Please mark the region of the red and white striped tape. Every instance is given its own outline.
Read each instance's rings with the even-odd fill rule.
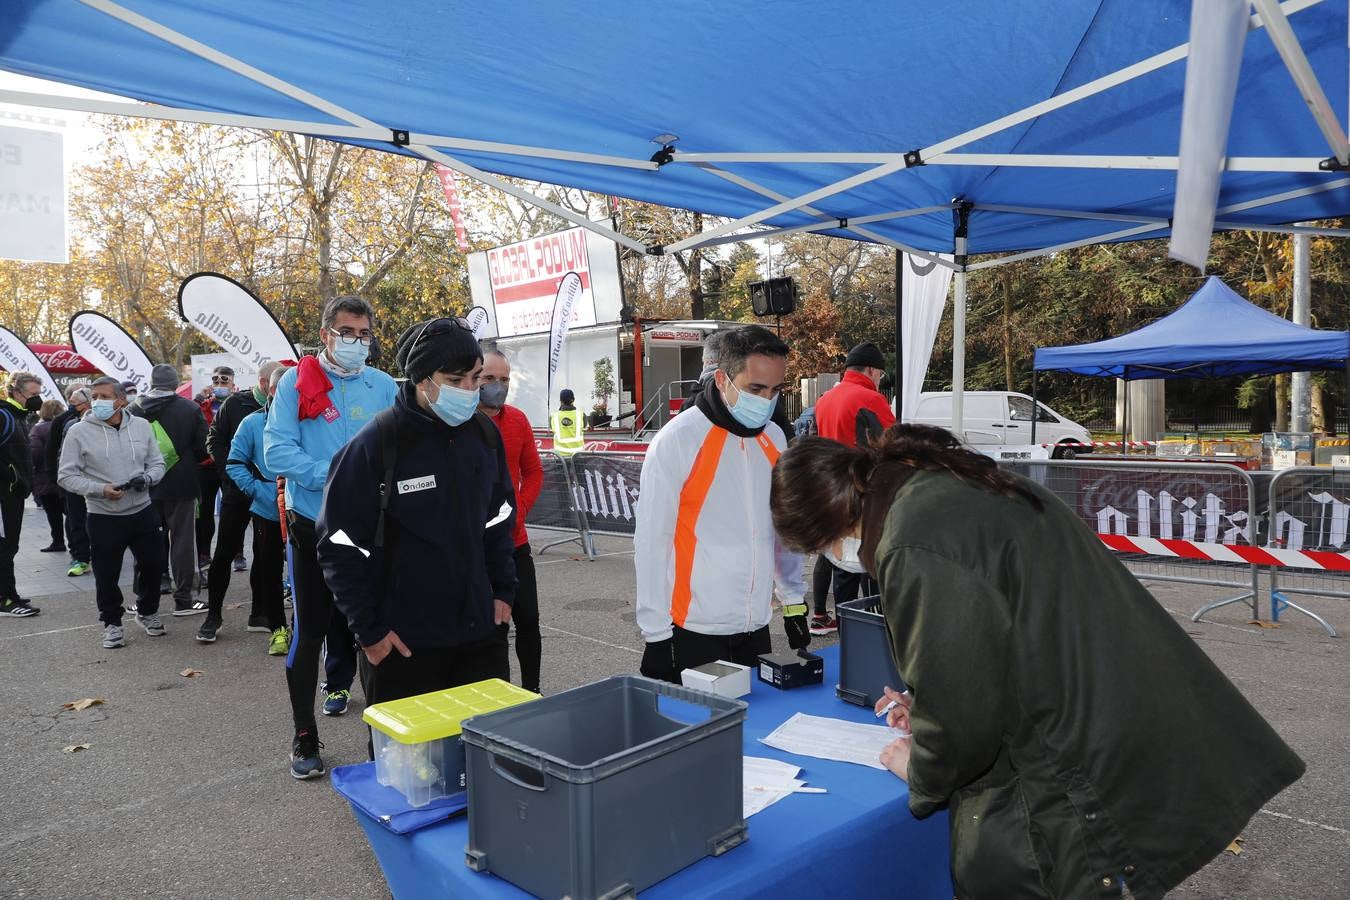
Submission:
[[[1119,552],[1223,562],[1236,562],[1278,567],[1291,567],[1350,572],[1350,554],[1325,551],[1307,551],[1175,540],[1168,540],[1097,533],[1102,542],[1111,549]]]
[[[1078,446],[1109,447],[1141,448],[1154,447],[1158,446],[1159,442],[1153,441],[1126,441],[1113,442],[1095,441],[1086,443],[1073,441],[1068,441],[1061,444],[1040,444],[1041,447]]]

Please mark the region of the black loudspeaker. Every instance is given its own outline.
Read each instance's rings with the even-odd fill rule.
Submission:
[[[753,311],[756,316],[783,315],[791,314],[795,309],[797,292],[794,280],[790,277],[780,277],[758,282],[749,283],[748,287]]]

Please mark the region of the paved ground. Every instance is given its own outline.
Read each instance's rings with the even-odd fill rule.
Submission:
[[[9,687],[0,714],[9,769],[0,797],[6,827],[0,834],[0,897],[386,897],[382,875],[348,809],[325,780],[298,784],[287,773],[289,721],[281,659],[265,656],[265,636],[243,632],[247,580],[237,576],[226,604],[226,626],[217,645],[201,646],[191,639],[201,618],[166,619],[169,635],[153,640],[129,623],[127,649],[101,650],[90,577],[67,579],[64,560],[43,553],[41,513],[30,511],[19,561],[20,587],[44,609],[37,618],[0,620],[0,680]],[[1189,613],[1211,596],[1206,588],[1161,586],[1154,593],[1308,762],[1308,774],[1255,817],[1246,830],[1242,856],[1223,855],[1179,889],[1174,896],[1271,900],[1344,897],[1350,890],[1350,662],[1345,639],[1332,640],[1308,620],[1290,616],[1278,630],[1250,626],[1241,607],[1228,607],[1204,624],[1189,623]],[[549,693],[637,667],[630,541],[600,540],[601,558],[589,563],[568,558],[571,547],[556,548],[538,560],[544,628],[544,688]],[[363,760],[365,737],[358,703],[345,718],[320,722],[330,766]],[[1314,599],[1313,604],[1350,636],[1350,602]],[[61,704],[90,696],[106,703],[80,712],[62,711]],[[189,666],[205,673],[191,680],[178,674]],[[63,747],[88,742],[87,751],[66,754]]]

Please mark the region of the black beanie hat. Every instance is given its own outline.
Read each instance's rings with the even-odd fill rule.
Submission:
[[[470,330],[451,318],[440,317],[415,324],[404,331],[397,343],[395,359],[409,380],[415,384],[424,380],[439,371],[459,373],[469,371],[482,356],[480,345]]]
[[[845,362],[845,368],[862,367],[885,369],[886,365],[885,359],[880,350],[874,343],[864,342],[851,349],[847,355]]]

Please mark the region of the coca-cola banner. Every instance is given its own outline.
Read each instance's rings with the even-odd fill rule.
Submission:
[[[99,370],[91,363],[78,354],[72,346],[30,343],[29,347],[55,378],[63,376],[99,374]]]
[[[184,280],[179,290],[179,312],[185,320],[238,360],[244,368],[256,371],[267,361],[298,360],[300,356],[281,325],[259,298],[242,285],[226,276],[208,272],[194,274]]]
[[[142,394],[148,391],[152,364],[145,352],[132,336],[110,318],[99,313],[86,310],[75,314],[70,321],[69,329],[72,343],[78,353],[96,366],[100,371],[121,381],[134,382]]]
[[[29,346],[6,328],[0,327],[0,367],[8,372],[27,371],[39,377],[42,381],[41,396],[45,399],[54,399],[62,402],[61,391],[48,370]]]

